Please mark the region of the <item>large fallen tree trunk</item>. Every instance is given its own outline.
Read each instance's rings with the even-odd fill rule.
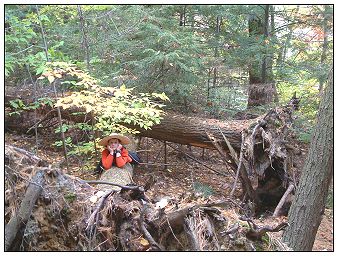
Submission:
[[[144,130],[136,127],[140,132],[140,136],[143,136],[165,141],[169,141],[181,144],[214,149],[214,146],[205,132],[212,132],[221,141],[223,141],[222,133],[226,136],[235,149],[239,151],[241,144],[241,131],[248,128],[251,124],[255,123],[259,119],[231,121],[224,121],[213,119],[203,119],[181,115],[167,113],[162,119],[160,124],[154,126],[149,130]],[[35,123],[34,120],[34,111],[25,111],[18,115],[6,116],[5,128],[9,131],[16,131],[26,133],[27,131],[34,132],[33,128]],[[53,118],[57,118],[57,111],[47,106],[39,110],[37,120],[41,126],[38,127],[39,131],[44,129],[44,123],[47,127]],[[62,118],[74,122],[86,122],[90,123],[90,115],[72,115],[72,113],[76,113],[81,110],[75,108],[71,108],[61,111]],[[225,141],[223,146],[226,146]]]
[[[276,206],[283,195],[290,182],[296,183],[289,172],[292,166],[292,159],[294,146],[289,144],[290,138],[290,130],[293,120],[292,114],[295,109],[297,109],[299,100],[294,97],[287,106],[274,108],[266,114],[254,119],[246,120],[223,121],[212,119],[205,119],[189,117],[167,113],[163,118],[160,124],[153,126],[151,130],[144,130],[140,129],[140,135],[166,141],[195,146],[216,149],[223,153],[227,164],[236,172],[238,168],[238,156],[242,152],[241,168],[239,168],[239,172],[243,190],[256,205],[262,204],[267,205]],[[26,131],[34,126],[32,122],[32,112],[25,112],[18,116],[6,116],[6,127],[11,130],[17,130]],[[78,108],[62,110],[62,117],[75,122],[90,121],[90,116],[72,115],[75,112],[79,112]],[[56,117],[57,113],[46,105],[39,113],[40,125],[43,121]],[[249,178],[251,176],[259,180],[256,185],[252,184]],[[244,139],[244,143],[242,143],[242,134]]]

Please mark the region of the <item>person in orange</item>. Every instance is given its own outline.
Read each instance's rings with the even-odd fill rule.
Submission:
[[[109,169],[114,165],[115,165],[120,168],[124,166],[127,162],[128,163],[132,162],[132,159],[129,157],[128,150],[121,145],[125,145],[131,142],[129,138],[120,134],[116,133],[113,133],[108,136],[103,138],[98,144],[107,148],[102,151],[102,164],[103,168],[107,170]]]

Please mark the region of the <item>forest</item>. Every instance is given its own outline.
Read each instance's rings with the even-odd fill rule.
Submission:
[[[333,5],[138,5],[4,5],[4,149],[4,251],[333,251]]]

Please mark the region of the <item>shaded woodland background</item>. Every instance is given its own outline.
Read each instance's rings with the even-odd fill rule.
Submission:
[[[24,226],[18,225],[9,248],[13,250],[289,250],[282,241],[278,227],[287,221],[287,213],[304,167],[310,170],[310,160],[315,158],[317,149],[306,159],[311,142],[323,146],[323,163],[327,160],[327,175],[319,185],[324,199],[319,202],[327,208],[313,215],[325,215],[317,236],[314,249],[332,250],[332,237],[323,234],[333,234],[332,223],[333,188],[332,183],[331,136],[333,132],[330,117],[332,106],[333,83],[332,79],[333,45],[333,5],[5,5],[5,65],[6,199],[5,220],[12,225],[29,190],[27,180],[39,178],[45,171],[42,194],[37,194],[35,209],[24,221]],[[94,210],[83,205],[95,192],[96,187],[88,187],[81,181],[99,179],[94,171],[101,155],[96,140],[113,131],[132,134],[137,142],[135,147],[145,164],[134,167],[134,173],[138,173],[132,183],[138,186],[150,186],[144,195],[151,200],[145,205],[136,194],[105,194]],[[282,196],[290,188],[293,194],[277,217],[272,215]],[[171,206],[157,212],[156,202],[165,197]],[[304,246],[291,246],[298,250],[311,250],[313,241]],[[289,231],[283,241],[292,241],[294,232]],[[63,195],[50,200],[49,192]],[[169,225],[162,222],[165,211]],[[129,229],[136,225],[140,228],[133,233]],[[145,192],[141,189],[132,187],[131,191]],[[91,225],[82,225],[87,217]],[[321,98],[323,111],[318,114]],[[61,235],[57,240],[50,231]],[[66,227],[63,231],[58,229],[60,223]],[[54,192],[55,184],[63,188]],[[84,217],[75,216],[78,210]],[[111,211],[119,213],[114,216],[109,215]],[[61,238],[69,236],[68,243]]]

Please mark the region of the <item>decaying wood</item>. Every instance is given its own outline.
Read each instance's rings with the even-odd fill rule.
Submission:
[[[230,197],[232,197],[235,191],[239,175],[241,169],[243,164],[243,153],[244,137],[244,133],[242,133],[242,143],[241,147],[240,156],[239,160],[237,160],[237,168],[235,180],[233,186],[233,187],[230,193]],[[230,145],[227,146],[230,147]],[[235,155],[232,156],[235,157]],[[228,145],[228,142],[227,143]]]
[[[143,234],[147,238],[151,245],[156,247],[157,248],[161,251],[165,250],[164,249],[162,246],[157,243],[147,229],[145,225],[145,221],[144,216],[146,209],[147,205],[145,204],[144,203],[140,212],[139,224]]]
[[[144,130],[140,129],[140,136],[144,136],[157,139],[163,141],[169,141],[177,143],[206,148],[216,149],[223,154],[227,164],[233,169],[235,174],[238,169],[244,192],[248,193],[249,198],[257,205],[266,203],[263,197],[270,195],[267,189],[270,177],[267,172],[274,173],[273,178],[277,180],[274,188],[276,192],[274,201],[279,201],[288,186],[290,180],[289,169],[288,170],[291,152],[288,143],[290,128],[292,124],[292,113],[298,107],[299,99],[293,98],[287,106],[274,108],[266,114],[254,119],[248,120],[243,120],[223,121],[212,119],[203,119],[168,113],[163,117],[160,124],[154,126],[149,130]],[[29,112],[25,112],[19,117],[6,117],[6,127],[10,129],[27,130],[25,121],[29,116]],[[79,109],[74,108],[70,108],[62,111],[63,118],[76,122],[85,120],[90,121],[91,116],[72,115],[73,112],[79,112]],[[43,118],[45,113],[49,113],[52,118],[57,114],[46,107],[40,111]],[[242,150],[243,154],[241,168],[238,168],[239,160],[237,157]],[[258,188],[253,188],[252,184],[252,179],[259,179]],[[242,144],[242,133],[246,134]],[[28,124],[31,127],[35,124]]]
[[[273,214],[273,217],[277,217],[279,214],[281,209],[285,203],[286,200],[289,194],[293,191],[294,187],[294,185],[292,184],[290,184],[277,206]]]
[[[195,161],[203,166],[216,173],[220,175],[225,176],[227,177],[228,175],[224,173],[218,171],[212,168],[201,161],[191,156],[187,153],[182,151],[177,148],[175,148],[169,144],[168,145],[168,146],[176,151],[177,151],[183,154],[194,161]]]
[[[16,236],[20,229],[24,227],[31,215],[34,206],[36,201],[40,195],[42,191],[44,183],[44,170],[39,170],[34,176],[31,180],[28,186],[24,197],[21,203],[21,205],[16,215],[10,219],[8,223],[5,227],[5,251],[9,250]]]
[[[244,217],[241,218],[241,219],[248,222],[249,226],[250,226],[250,230],[246,233],[246,237],[251,240],[261,240],[264,235],[268,232],[278,232],[284,229],[289,225],[287,222],[283,222],[279,224],[275,227],[266,226],[260,227],[254,223],[252,219]]]
[[[5,159],[7,165],[7,162],[8,164],[9,158],[14,158],[15,156],[10,156],[10,154],[16,154],[16,156],[24,156],[25,157],[21,159],[23,159],[25,164],[40,166],[42,166],[46,164],[46,161],[27,151],[21,148],[16,147],[12,145],[6,145],[5,150]]]
[[[225,208],[232,203],[240,207],[232,198],[222,201],[197,204],[191,204],[163,209],[157,209],[153,203],[145,198],[125,196],[126,190],[135,191],[136,187],[143,187],[138,185],[122,185],[111,182],[107,182],[111,188],[117,185],[123,190],[117,191],[108,190],[95,202],[90,200],[93,195],[97,195],[100,189],[89,186],[87,182],[48,167],[43,167],[44,171],[35,173],[34,177],[41,172],[41,179],[46,182],[41,183],[39,200],[33,199],[30,203],[34,208],[30,206],[30,219],[27,224],[22,240],[29,239],[23,244],[25,249],[46,249],[45,244],[49,244],[49,250],[86,250],[92,251],[125,250],[139,251],[152,250],[168,250],[173,242],[181,249],[208,250],[221,250],[218,238],[223,237],[218,235],[225,225],[227,217],[223,215],[219,208]],[[260,228],[255,225],[253,230],[260,236],[267,232],[277,231],[281,226],[274,228]],[[6,227],[6,241],[11,238],[7,232],[8,223]],[[10,167],[16,164],[14,159],[10,159]],[[34,222],[39,229],[31,229]],[[193,238],[194,245],[187,242]],[[238,229],[232,229],[231,233],[238,232]],[[20,236],[14,239],[20,241]],[[37,187],[33,187],[36,194]],[[55,241],[55,234],[59,238]]]
[[[235,121],[226,121],[226,122],[214,119],[202,119],[167,113],[162,119],[160,124],[153,126],[151,130],[144,130],[140,129],[140,136],[154,138],[163,141],[169,141],[181,144],[213,149],[214,147],[204,131],[208,131],[214,135],[218,141],[222,142],[224,148],[227,148],[225,142],[224,142],[222,133],[225,135],[235,150],[240,150],[241,139],[240,132],[254,123],[256,119]],[[6,116],[6,129],[12,131],[18,131],[26,133],[30,128],[36,126],[32,118],[34,111],[24,111],[19,117],[18,115]],[[73,115],[71,114],[81,112],[81,109],[72,107],[65,110],[61,108],[61,114],[63,118],[74,122],[90,122],[92,116],[88,115]],[[44,130],[43,126],[49,122],[52,119],[57,117],[57,112],[52,110],[50,107],[46,106],[40,109],[37,112],[41,127],[37,129]],[[8,113],[9,109],[5,112]]]
[[[126,165],[121,168],[114,166],[108,170],[104,170],[99,179],[100,180],[106,182],[106,184],[102,183],[97,186],[97,188],[103,191],[109,190],[113,189],[118,191],[121,190],[121,186],[111,186],[111,184],[107,184],[107,182],[110,183],[108,182],[119,184],[123,186],[129,184],[133,183],[132,180],[133,172],[133,168],[131,164],[127,163]]]

